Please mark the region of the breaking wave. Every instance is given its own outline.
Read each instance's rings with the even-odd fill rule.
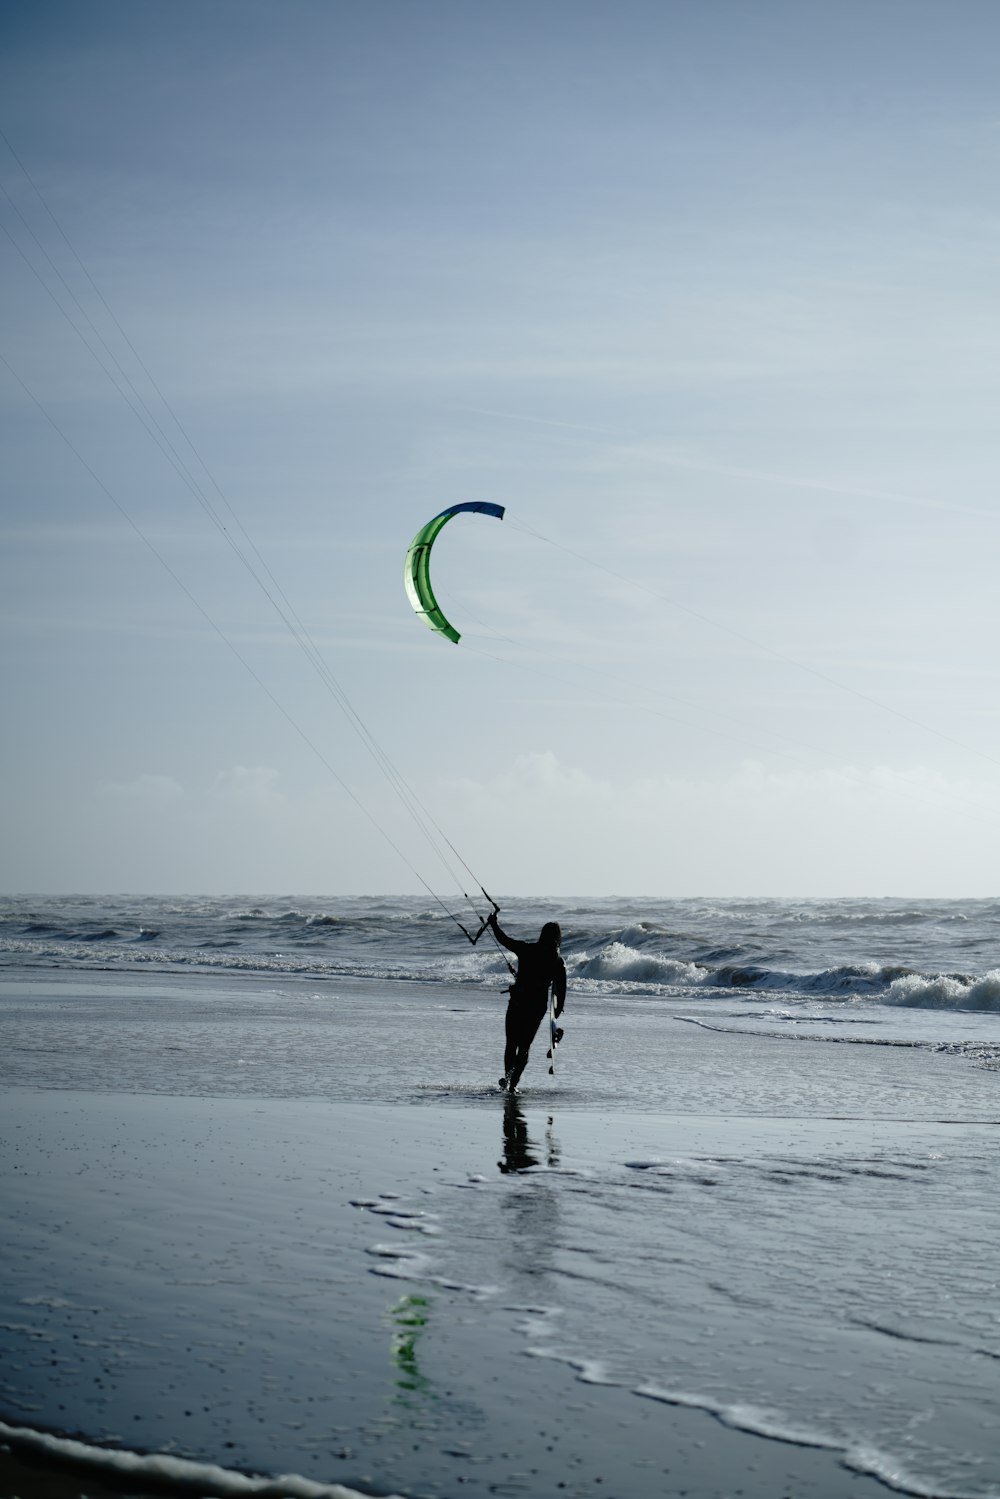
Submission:
[[[638,983],[669,984],[699,983],[704,981],[707,971],[693,963],[675,960],[641,952],[622,941],[614,941],[593,956],[570,966],[574,978]]]
[[[959,1009],[998,1012],[1000,1008],[1000,969],[994,969],[977,978],[960,975],[939,975],[928,978],[913,974],[897,978],[890,985],[883,998],[884,1003],[912,1008]]]

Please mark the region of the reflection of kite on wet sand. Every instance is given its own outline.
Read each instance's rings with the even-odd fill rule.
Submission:
[[[416,1344],[428,1320],[429,1299],[418,1295],[408,1294],[402,1297],[391,1310],[390,1314],[395,1328],[392,1338],[392,1360],[400,1376],[396,1382],[400,1389],[411,1392],[423,1390],[429,1382],[422,1373],[417,1365]]]
[[[432,590],[429,573],[430,552],[437,535],[453,516],[462,512],[476,512],[502,519],[505,507],[487,502],[466,502],[450,506],[422,527],[412,541],[407,553],[404,571],[404,580],[407,594],[416,613],[424,618],[429,627],[455,643],[459,641],[460,635],[444,616]]]

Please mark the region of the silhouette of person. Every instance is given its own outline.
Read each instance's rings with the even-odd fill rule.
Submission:
[[[510,988],[505,1022],[506,1042],[504,1061],[505,1074],[499,1081],[500,1088],[514,1091],[527,1063],[532,1042],[547,1009],[550,986],[555,1000],[555,1017],[561,1016],[565,1003],[567,982],[565,965],[560,954],[561,931],[557,923],[549,922],[542,926],[537,942],[529,942],[510,937],[501,929],[495,911],[490,917],[488,923],[498,942],[518,958],[516,977]]]

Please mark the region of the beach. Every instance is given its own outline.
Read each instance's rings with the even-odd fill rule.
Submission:
[[[989,1012],[836,1003],[783,992],[781,1000],[655,980],[586,980],[594,945],[569,956],[571,991],[553,1077],[538,1042],[517,1098],[497,1089],[504,998],[487,963],[482,976],[346,973],[371,946],[368,927],[319,975],[232,949],[229,970],[145,960],[57,963],[40,947],[34,968],[18,948],[0,974],[2,1191],[6,1208],[0,1271],[0,1495],[59,1499],[110,1492],[285,1495],[299,1499],[360,1493],[448,1499],[458,1494],[792,1498],[884,1493],[987,1499],[1000,1493],[1000,1459],[993,1433],[1000,1374],[995,1248],[1000,1229],[997,1080]],[[622,963],[620,926],[601,960]],[[432,964],[447,942],[423,937]]]
[[[366,1492],[446,1495],[454,1493],[698,1494],[863,1493],[875,1485],[840,1466],[839,1456],[733,1430],[708,1412],[673,1407],[620,1385],[613,1364],[560,1348],[559,1321],[567,1291],[558,1262],[572,1262],[575,1245],[561,1222],[562,1192],[617,1157],[648,1156],[653,1145],[736,1147],[738,1121],[643,1118],[632,1125],[573,1114],[558,1118],[530,1105],[388,1107],[14,1091],[3,1100],[3,1137],[11,1146],[4,1200],[14,1204],[5,1240],[4,1341],[19,1354],[4,1363],[5,1422],[83,1431],[146,1451],[200,1454],[244,1472],[289,1473]],[[475,1227],[456,1254],[453,1220],[466,1217],[469,1196],[476,1200]],[[127,1478],[112,1460],[103,1471],[107,1480]],[[578,1306],[601,1290],[577,1287]],[[628,1241],[619,1246],[627,1280]]]

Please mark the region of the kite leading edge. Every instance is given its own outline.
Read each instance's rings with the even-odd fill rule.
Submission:
[[[454,643],[458,643],[460,635],[445,617],[433,593],[429,572],[429,559],[432,546],[441,529],[454,515],[464,512],[483,513],[502,520],[505,507],[487,502],[467,502],[450,506],[423,526],[414,537],[407,552],[404,570],[404,582],[407,594],[414,610],[432,630],[445,636]]]

